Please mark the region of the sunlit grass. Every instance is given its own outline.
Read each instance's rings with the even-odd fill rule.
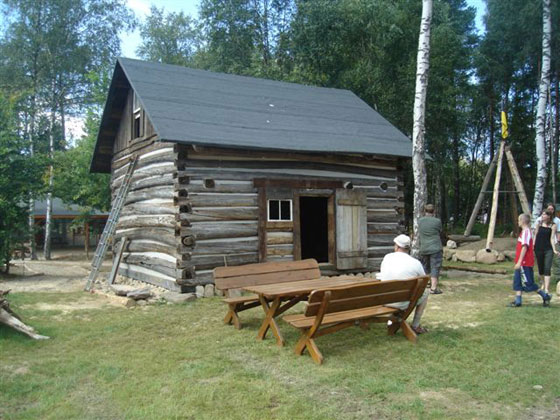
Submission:
[[[297,357],[292,350],[299,332],[279,320],[280,327],[289,345],[280,349],[271,338],[259,343],[255,338],[262,314],[259,308],[241,314],[245,329],[238,331],[221,323],[226,308],[217,298],[201,300],[184,306],[159,305],[130,309],[114,307],[68,311],[56,308],[79,301],[104,298],[84,294],[14,293],[11,297],[12,306],[41,333],[51,336],[53,340],[36,342],[0,326],[0,418],[13,419],[182,418],[227,419],[303,418],[308,419],[374,418],[526,418],[536,409],[552,409],[560,395],[560,366],[558,362],[560,302],[553,300],[551,308],[542,308],[537,297],[526,296],[523,308],[505,308],[512,295],[509,276],[468,276],[442,280],[443,295],[431,296],[424,324],[431,329],[414,346],[401,336],[388,337],[381,325],[374,325],[368,332],[355,328],[318,338],[318,344],[325,357],[325,364],[317,367],[308,355]],[[41,309],[36,304],[53,304],[53,310]]]

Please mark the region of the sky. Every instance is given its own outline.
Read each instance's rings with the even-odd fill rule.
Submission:
[[[133,10],[139,20],[143,20],[149,13],[151,5],[154,4],[161,9],[162,7],[168,12],[178,12],[182,11],[187,14],[193,17],[197,17],[199,0],[159,0],[155,1],[145,0],[127,0],[128,7]],[[140,35],[138,30],[131,33],[121,35],[122,45],[122,52],[123,56],[131,58],[137,58],[135,51],[141,41]],[[477,11],[476,26],[481,33],[483,29],[482,19],[485,13],[486,9],[484,0],[467,0],[467,5],[476,7]]]

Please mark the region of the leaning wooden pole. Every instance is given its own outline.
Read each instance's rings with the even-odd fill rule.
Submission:
[[[497,156],[495,155],[490,164],[486,174],[479,194],[472,213],[469,220],[464,233],[464,237],[470,236],[473,227],[477,216],[480,209],[491,178],[496,166]]]
[[[498,159],[493,193],[492,204],[488,233],[486,245],[486,250],[489,251],[492,249],[496,220],[498,207],[499,197],[499,190],[502,167],[502,163],[503,159],[505,144],[505,140],[502,139],[500,145],[498,155]]]
[[[523,212],[530,215],[531,213],[528,200],[524,188],[524,186],[517,168],[516,164],[509,146],[505,146],[505,153],[508,164],[514,183],[521,205]]]

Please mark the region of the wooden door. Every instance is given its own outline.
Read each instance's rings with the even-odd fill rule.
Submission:
[[[337,269],[345,270],[350,269],[358,269],[367,267],[367,199],[365,193],[361,191],[342,189],[336,189],[336,263]]]

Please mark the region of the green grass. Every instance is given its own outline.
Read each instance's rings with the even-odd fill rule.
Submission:
[[[225,307],[218,298],[201,300],[187,305],[157,305],[131,309],[108,307],[67,312],[64,305],[94,303],[104,298],[82,294],[15,293],[10,295],[13,308],[41,333],[53,337],[48,341],[33,341],[0,325],[0,418],[9,419],[190,419],[244,419],[449,418],[525,418],[540,412],[550,415],[560,396],[560,366],[558,362],[560,302],[554,300],[551,308],[542,308],[536,297],[526,296],[524,308],[505,308],[511,297],[509,278],[471,276],[457,279],[442,279],[443,295],[431,296],[424,324],[430,327],[430,333],[421,336],[417,345],[412,345],[400,334],[389,338],[381,325],[374,325],[367,333],[356,327],[317,339],[326,363],[317,367],[307,354],[299,358],[291,350],[298,337],[298,331],[279,321],[288,346],[279,349],[271,338],[260,343],[255,338],[262,314],[258,308],[241,314],[245,327],[241,332],[222,324]]]

